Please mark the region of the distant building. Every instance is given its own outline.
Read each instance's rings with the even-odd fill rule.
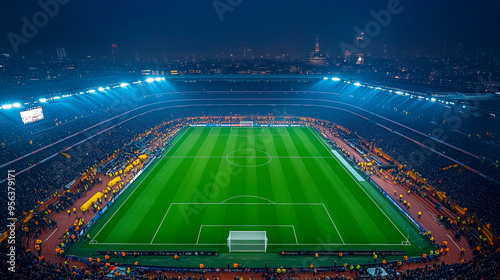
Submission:
[[[361,33],[359,35],[356,39],[356,47],[361,51],[355,55],[358,57],[356,64],[360,65],[364,64],[364,54],[362,50],[366,45],[365,36],[365,35],[364,31],[361,31]]]
[[[111,47],[111,57],[113,62],[116,62],[118,58],[119,53],[118,46],[116,44],[112,44]]]
[[[57,58],[61,60],[65,60],[67,58],[67,54],[66,53],[65,48],[58,48],[56,49],[57,57]]]
[[[315,48],[314,52],[311,52],[309,60],[309,63],[313,65],[325,66],[327,64],[326,59],[320,52],[320,49],[319,40],[317,37],[316,41]]]

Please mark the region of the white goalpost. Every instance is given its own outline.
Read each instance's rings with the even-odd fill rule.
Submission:
[[[240,127],[253,127],[254,125],[253,126],[253,121],[240,121]]]
[[[229,252],[266,252],[267,250],[268,241],[266,231],[230,231],[229,236],[227,240],[227,244],[229,248]]]

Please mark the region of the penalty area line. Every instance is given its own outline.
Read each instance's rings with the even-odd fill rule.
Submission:
[[[368,193],[353,176],[345,167],[333,154],[324,141],[321,140],[316,133],[313,132],[309,126],[308,128],[309,130],[330,154],[337,162],[342,168],[351,178],[354,182],[368,197],[373,203],[384,215],[402,236],[407,242],[409,242],[408,238],[407,238],[388,216],[382,209]]]

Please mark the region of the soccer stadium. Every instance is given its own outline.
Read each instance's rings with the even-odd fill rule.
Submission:
[[[498,137],[500,131],[498,98],[473,101],[463,98],[438,98],[427,95],[424,88],[403,89],[395,85],[356,80],[348,77],[317,75],[288,75],[256,76],[243,75],[124,77],[59,86],[57,92],[50,89],[29,89],[15,96],[23,103],[11,103],[0,110],[2,137],[2,202],[2,219],[11,222],[3,231],[2,261],[6,278],[11,254],[8,244],[15,241],[16,279],[126,279],[221,278],[298,279],[336,277],[400,279],[479,279],[498,279],[500,207],[500,183]],[[33,90],[42,93],[33,98]]]

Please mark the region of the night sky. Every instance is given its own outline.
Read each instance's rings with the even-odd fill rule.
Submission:
[[[131,55],[137,52],[144,54],[158,53],[211,55],[215,53],[242,51],[244,47],[251,48],[257,53],[289,53],[293,55],[312,51],[317,34],[324,51],[334,55],[340,54],[340,43],[345,42],[352,45],[356,26],[363,29],[367,23],[374,20],[370,12],[385,9],[391,0],[341,0],[275,1],[253,0],[215,0],[221,3],[241,2],[230,11],[225,12],[221,21],[211,0],[180,0],[176,1],[138,0],[90,0],[86,1],[64,0],[70,2],[60,6],[57,15],[49,18],[47,24],[39,29],[35,36],[26,44],[19,44],[19,54],[28,54],[38,50],[55,53],[56,47],[65,47],[70,54],[87,55],[109,55],[111,43],[118,44],[121,55]],[[435,1],[401,0],[402,12],[393,16],[387,27],[382,27],[379,35],[372,39],[366,50],[380,55],[384,45],[399,52],[419,49],[432,54],[441,52],[445,40],[451,53],[455,52],[458,43],[463,42],[465,52],[480,49],[498,52],[500,41],[500,1],[439,0]],[[23,16],[32,21],[35,13],[43,10],[36,1],[4,1],[0,14],[0,53],[14,53],[8,38],[9,31],[22,36]],[[57,0],[41,0],[48,3]]]

